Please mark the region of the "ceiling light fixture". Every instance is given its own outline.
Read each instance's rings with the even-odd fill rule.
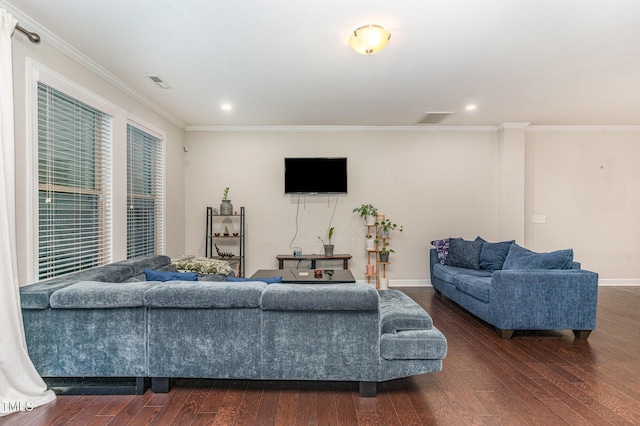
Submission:
[[[360,27],[353,31],[350,37],[350,46],[358,53],[365,55],[372,55],[382,50],[387,44],[391,36],[391,34],[381,26],[371,24]]]
[[[222,104],[221,107],[222,110],[227,111],[231,111],[233,108],[231,104]]]
[[[470,111],[478,109],[476,108],[478,107],[474,104],[470,104],[465,107],[465,110]]]

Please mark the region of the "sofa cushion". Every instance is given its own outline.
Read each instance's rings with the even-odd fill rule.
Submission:
[[[433,276],[445,282],[452,284],[454,283],[454,279],[457,275],[472,276],[487,277],[491,277],[492,273],[491,271],[484,270],[480,269],[476,270],[435,264],[433,268]]]
[[[514,243],[510,248],[502,269],[509,270],[547,269],[571,269],[573,264],[573,249],[560,250],[546,253],[537,253],[524,248]]]
[[[262,282],[248,282],[241,286],[233,283],[212,281],[204,282],[180,281],[168,281],[170,282],[158,283],[144,294],[144,300],[145,306],[155,308],[256,308],[260,306],[260,296],[267,285]]]
[[[161,282],[170,281],[198,281],[198,273],[169,272],[157,271],[149,269],[145,269],[144,272],[146,281],[157,281]]]
[[[451,238],[449,244],[449,249],[447,257],[445,261],[445,265],[471,269],[480,269],[479,262],[483,241],[479,236],[475,240],[471,241],[464,240],[461,238]]]
[[[163,267],[171,264],[171,260],[170,257],[163,255],[155,255],[151,254],[149,255],[141,256],[116,262],[106,266],[114,267],[112,266],[121,266],[130,268],[130,276],[133,276],[144,273],[144,269],[159,270]]]
[[[26,286],[20,288],[20,300],[22,309],[46,309],[50,307],[49,300],[51,294],[58,290],[66,287],[75,283],[73,280],[61,279],[60,279],[37,283]]]
[[[143,297],[146,291],[157,283],[140,282],[124,284],[120,283],[110,283],[90,281],[82,281],[56,291],[50,297],[50,307],[56,309],[81,309],[104,308],[116,308],[144,306]]]
[[[111,264],[83,270],[75,272],[62,276],[56,277],[26,286],[20,287],[21,301],[21,307],[27,309],[45,309],[49,307],[49,299],[51,294],[60,289],[82,281],[94,281],[114,283],[122,282],[131,277],[132,269],[127,266]]]
[[[379,294],[373,286],[366,284],[274,284],[268,286],[262,294],[260,305],[263,310],[273,310],[292,311],[299,310],[322,311],[357,311],[378,310],[379,304]]]
[[[459,275],[454,278],[453,283],[458,290],[471,296],[483,302],[488,303],[490,298],[491,277],[479,277],[468,275]]]
[[[490,271],[501,270],[507,255],[511,246],[515,241],[511,240],[512,241],[494,242],[496,243],[484,241],[482,247],[480,254],[479,263],[481,268]]]
[[[389,360],[442,359],[446,356],[447,350],[447,342],[445,336],[436,328],[434,327],[428,330],[412,330],[402,331],[395,333],[386,333],[381,336],[380,343],[380,351],[383,358]]]
[[[380,299],[379,306],[380,315],[381,333],[395,333],[399,331],[423,329],[431,329],[433,325],[432,319],[424,309],[408,296],[399,290],[380,290],[379,295]]]

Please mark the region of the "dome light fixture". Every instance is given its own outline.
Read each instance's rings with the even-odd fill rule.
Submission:
[[[379,25],[370,24],[358,28],[351,33],[350,40],[350,46],[358,53],[365,55],[372,55],[382,50],[387,44],[391,36],[389,32]]]

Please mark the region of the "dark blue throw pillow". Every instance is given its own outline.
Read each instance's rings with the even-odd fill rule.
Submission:
[[[226,280],[228,282],[252,282],[259,281],[264,282],[267,284],[282,283],[282,276],[275,276],[277,277],[263,278],[247,278],[231,277],[227,277]]]
[[[560,250],[546,253],[538,253],[531,251],[513,243],[510,248],[502,269],[507,270],[545,269],[571,269],[573,260],[573,249]]]
[[[482,238],[478,237],[473,241],[468,241],[461,238],[451,238],[449,244],[449,249],[447,257],[445,261],[445,265],[459,267],[469,269],[480,269],[479,259],[483,243]]]
[[[144,269],[145,276],[147,281],[162,281],[160,282],[177,280],[182,281],[198,281],[198,273],[165,272],[156,271],[149,269]]]
[[[498,242],[494,243],[485,241],[481,250],[479,263],[481,268],[492,272],[496,270],[501,270],[502,268],[511,246],[516,241],[512,240],[508,241]]]

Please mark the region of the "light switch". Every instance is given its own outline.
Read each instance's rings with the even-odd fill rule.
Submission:
[[[532,220],[533,223],[546,223],[546,216],[544,215],[533,215]]]

